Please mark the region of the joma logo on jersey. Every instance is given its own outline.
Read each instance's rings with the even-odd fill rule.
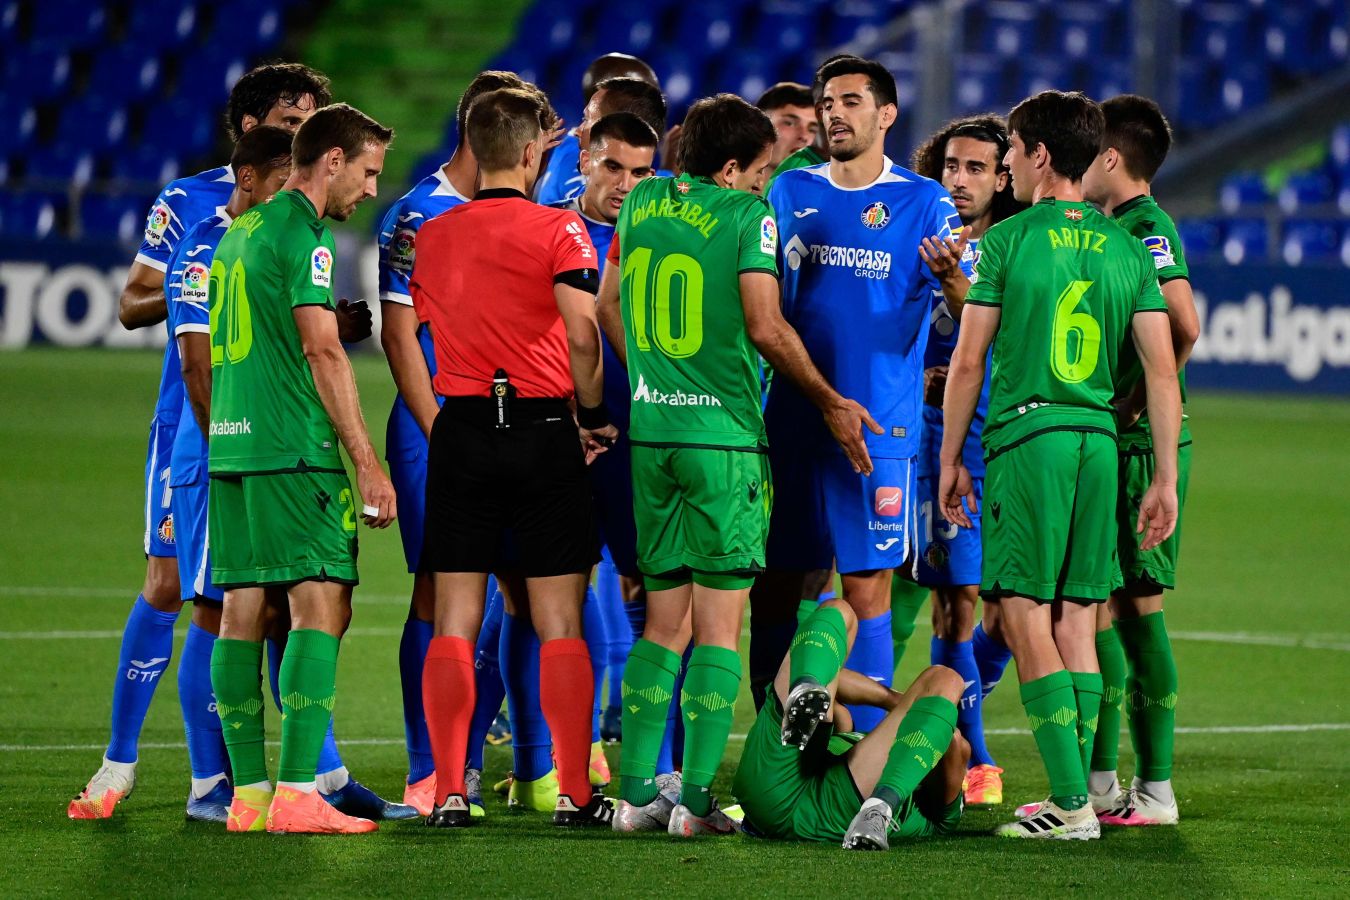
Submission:
[[[639,373],[639,381],[632,398],[634,402],[641,402],[671,406],[698,406],[719,407],[723,405],[718,397],[708,394],[691,394],[677,390],[673,394],[652,388],[646,383],[643,375]]]
[[[868,229],[877,230],[885,227],[891,219],[891,213],[888,206],[882,202],[877,201],[867,207],[861,214],[861,221]]]
[[[878,516],[891,517],[898,517],[902,511],[903,490],[899,487],[877,487],[874,494],[874,511]]]
[[[854,276],[879,280],[889,277],[892,260],[891,253],[884,251],[824,244],[804,245],[799,236],[794,235],[785,247],[788,267],[796,271],[805,260],[818,265],[826,265],[853,269]]]

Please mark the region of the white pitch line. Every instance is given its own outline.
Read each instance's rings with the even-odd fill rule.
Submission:
[[[1350,723],[1309,723],[1303,724],[1243,725],[1190,727],[1183,726],[1175,728],[1176,734],[1195,735],[1229,734],[1309,733],[1350,731]],[[106,744],[27,745],[19,744],[0,744],[0,752],[33,752],[100,751],[106,749]],[[402,746],[406,743],[403,739],[383,738],[367,738],[345,739],[339,741],[340,746]],[[185,749],[186,745],[182,742],[141,742],[138,748],[144,750],[166,750]],[[1029,729],[1014,728],[999,728],[985,730],[986,735],[1007,736],[1031,736]],[[746,733],[734,733],[728,736],[730,741],[745,741]],[[279,740],[266,742],[271,746],[279,746]]]

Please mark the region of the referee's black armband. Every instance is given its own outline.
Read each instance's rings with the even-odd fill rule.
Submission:
[[[594,295],[598,294],[599,282],[599,274],[597,269],[585,268],[581,269],[569,270],[555,275],[553,284],[562,284]]]
[[[581,427],[592,431],[602,428],[611,424],[611,419],[609,411],[603,400],[597,407],[586,407],[577,402],[577,421]]]

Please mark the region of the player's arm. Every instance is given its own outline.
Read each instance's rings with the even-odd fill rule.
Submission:
[[[627,349],[620,304],[620,278],[618,260],[612,257],[602,276],[596,303],[596,311],[600,326],[621,363],[626,364],[626,353]]]
[[[119,297],[118,315],[120,323],[129,331],[161,323],[168,317],[164,284],[165,272],[138,261],[132,263],[126,282]]]
[[[1200,333],[1198,314],[1195,305],[1189,278],[1180,277],[1170,279],[1159,285],[1166,304],[1172,345],[1176,360],[1177,371],[1180,372],[1189,358]],[[1120,411],[1121,417],[1127,424],[1131,424],[1138,419],[1147,406],[1146,381],[1140,380],[1131,392]]]
[[[810,358],[798,334],[782,316],[778,280],[772,273],[755,270],[739,274],[740,293],[749,338],[761,355],[773,368],[777,375],[788,376],[822,413],[833,435],[843,449],[856,473],[871,474],[872,466],[862,431],[864,426],[877,435],[884,432],[863,406],[835,391]]]
[[[851,705],[866,705],[888,710],[892,709],[900,703],[904,695],[849,668],[840,669],[836,691],[836,702]]]
[[[313,375],[319,398],[356,470],[359,490],[364,505],[378,507],[378,513],[364,518],[371,527],[384,528],[395,519],[397,511],[393,485],[382,468],[370,439],[360,408],[358,395],[350,362],[340,340],[336,316],[331,308],[317,304],[295,306],[293,314],[299,334],[303,353]]]
[[[1181,403],[1169,316],[1159,315],[1157,310],[1144,309],[1136,312],[1132,318],[1133,339],[1143,368],[1155,469],[1153,480],[1142,500],[1136,532],[1146,533],[1141,549],[1151,549],[1170,536],[1175,528],[1178,512],[1177,488],[1178,470],[1178,443],[1181,419]]]
[[[382,305],[381,344],[396,386],[424,434],[429,438],[432,425],[439,409],[428,368],[417,333],[420,322],[413,306],[393,301],[384,301]]]
[[[562,280],[554,283],[554,296],[567,333],[570,367],[576,394],[578,423],[588,460],[605,450],[618,436],[618,430],[611,422],[603,401],[602,356],[594,295],[574,280]],[[594,285],[593,275],[589,284]]]
[[[179,352],[182,376],[192,412],[203,435],[209,434],[212,383],[210,337],[209,332],[195,331],[182,331],[176,336]]]
[[[939,499],[944,519],[970,529],[972,524],[962,507],[961,498],[965,497],[970,512],[977,512],[970,475],[963,465],[963,450],[984,383],[986,358],[1001,319],[1001,307],[996,305],[973,305],[965,315],[948,370],[943,402],[943,440],[940,452],[941,469]]]

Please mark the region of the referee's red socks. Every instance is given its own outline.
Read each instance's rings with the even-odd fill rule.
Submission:
[[[451,793],[463,795],[468,735],[476,699],[476,691],[473,662],[474,645],[463,637],[439,636],[431,639],[423,670],[423,703],[436,773],[436,805],[441,806]]]
[[[582,639],[555,639],[542,643],[540,653],[540,697],[542,710],[552,735],[560,792],[569,796],[578,807],[590,801],[592,791],[588,773],[591,744],[594,697],[593,667],[586,642]]]

